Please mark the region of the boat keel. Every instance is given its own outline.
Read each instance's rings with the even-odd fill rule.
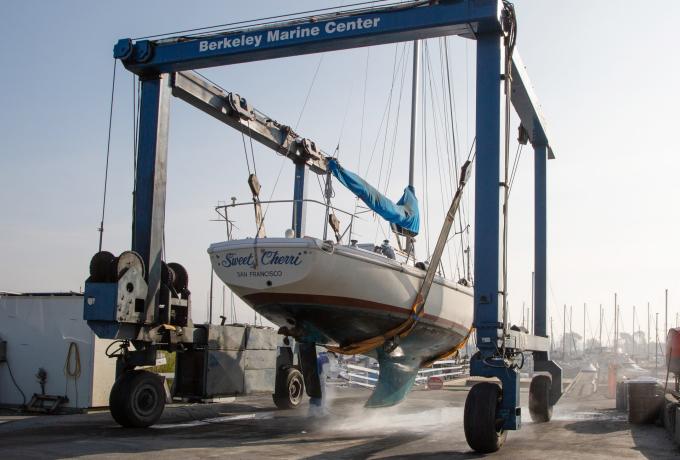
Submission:
[[[419,365],[411,358],[405,357],[400,347],[399,347],[388,353],[382,348],[377,351],[380,372],[377,384],[371,396],[366,403],[365,407],[370,408],[389,407],[397,404],[401,402],[412,388],[415,382],[419,369]]]

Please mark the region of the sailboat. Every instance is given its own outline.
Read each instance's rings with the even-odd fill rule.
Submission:
[[[390,406],[400,402],[411,389],[419,369],[460,349],[471,332],[473,318],[473,289],[467,280],[453,281],[438,274],[439,259],[465,184],[463,177],[448,216],[449,226],[443,229],[431,263],[415,260],[413,239],[418,232],[420,220],[413,180],[418,91],[420,43],[415,41],[411,131],[410,182],[401,199],[394,203],[356,174],[344,168],[336,159],[329,157],[326,165],[331,174],[381,217],[390,223],[400,243],[396,250],[386,240],[381,244],[335,241],[287,231],[286,237],[263,237],[258,228],[257,237],[213,243],[208,250],[214,272],[245,303],[280,328],[280,333],[306,343],[314,343],[339,353],[364,354],[377,358],[380,368],[378,383],[366,405],[370,407]]]

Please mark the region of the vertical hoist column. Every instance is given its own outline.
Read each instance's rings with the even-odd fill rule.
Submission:
[[[548,149],[546,145],[534,145],[534,152],[534,227],[534,269],[535,273],[534,296],[535,300],[534,317],[534,335],[547,337],[547,183],[546,168]]]
[[[296,238],[299,238],[303,236],[305,232],[306,208],[305,197],[306,199],[306,190],[305,185],[307,174],[307,169],[304,162],[295,162],[294,199],[293,209],[292,226]]]
[[[474,299],[474,322],[476,329],[478,347],[484,356],[493,355],[498,346],[503,319],[501,299],[499,293],[501,289],[501,216],[500,207],[502,190],[500,186],[501,155],[502,87],[501,82],[503,52],[501,38],[498,32],[479,36],[477,40],[476,127],[475,207],[475,276]]]
[[[535,143],[534,148],[534,241],[534,258],[535,284],[534,335],[547,337],[547,204],[547,170],[548,148],[545,144]],[[533,352],[534,372],[549,373],[551,377],[550,398],[549,402],[550,406],[555,405],[562,395],[562,370],[555,362],[551,361],[549,350],[540,352]]]
[[[502,75],[504,70],[504,48],[500,32],[482,34],[477,38],[476,127],[475,212],[475,276],[474,299],[474,325],[476,329],[478,353],[471,359],[470,370],[472,376],[496,377],[501,380],[502,395],[496,416],[502,419],[504,429],[518,429],[521,424],[521,411],[519,407],[519,374],[515,369],[507,368],[505,361],[499,352],[503,346],[503,309],[501,292],[502,288],[502,243],[501,235],[502,223],[501,198],[504,191],[501,179],[502,157],[501,153],[504,100]]]
[[[170,74],[163,74],[156,76],[143,78],[141,82],[141,93],[137,167],[135,180],[136,186],[133,207],[132,249],[140,254],[147,270],[148,293],[146,301],[146,322],[154,323],[157,317],[158,301],[161,279],[161,255],[164,230],[167,171],[167,149],[169,116]]]

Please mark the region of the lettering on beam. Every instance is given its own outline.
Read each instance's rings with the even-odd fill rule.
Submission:
[[[369,18],[362,17],[339,21],[330,21],[320,24],[301,25],[294,28],[275,29],[264,32],[243,33],[238,35],[233,35],[213,40],[203,40],[198,42],[200,53],[223,50],[258,48],[263,44],[272,44],[294,40],[323,36],[344,34],[351,32],[368,29],[378,29],[381,18],[377,17]]]

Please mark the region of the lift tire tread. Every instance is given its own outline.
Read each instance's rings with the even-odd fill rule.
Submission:
[[[302,373],[296,367],[286,365],[279,368],[276,374],[275,392],[272,396],[275,404],[278,409],[295,409],[301,404],[305,393],[304,380]]]
[[[189,279],[187,270],[180,264],[175,262],[172,262],[167,264],[170,269],[174,273],[173,280],[173,286],[177,292],[182,292],[188,288]]]
[[[120,425],[124,427],[128,427],[132,426],[124,409],[125,404],[124,400],[127,394],[128,378],[126,378],[127,372],[116,379],[110,391],[109,400],[109,410],[114,420]]]
[[[553,407],[550,404],[550,397],[552,382],[551,378],[546,375],[535,375],[530,383],[529,396],[529,410],[532,421],[536,423],[544,423],[551,420]]]
[[[109,403],[111,414],[115,421],[125,428],[142,428],[150,426],[157,422],[163,412],[165,405],[165,391],[162,378],[151,372],[139,370],[124,372],[115,382],[110,394]],[[140,404],[145,404],[139,399],[134,399],[152,396],[152,407],[140,408]],[[144,394],[139,393],[144,390]]]
[[[481,382],[474,385],[467,396],[464,411],[464,429],[466,440],[471,448],[479,453],[490,453],[498,451],[506,439],[507,432],[502,428],[503,422],[497,415],[501,397],[501,389],[498,384],[490,382]]]
[[[113,254],[107,251],[99,251],[92,258],[89,266],[90,280],[94,282],[110,282],[112,278],[111,275],[111,269],[116,258]]]

